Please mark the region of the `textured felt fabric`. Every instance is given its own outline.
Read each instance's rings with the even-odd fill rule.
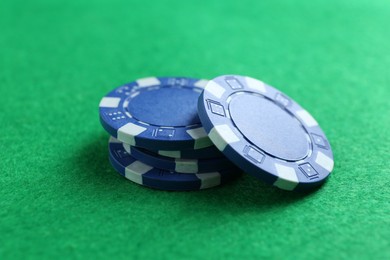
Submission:
[[[376,259],[390,259],[390,178],[389,174],[390,144],[390,2],[386,0],[270,1],[156,1],[38,0],[32,1],[0,0],[0,144],[0,258],[108,258],[209,259],[283,258],[296,259],[331,259],[335,258]],[[306,108],[318,121],[330,140],[335,155],[335,168],[327,183],[312,194],[300,194],[278,190],[246,175],[234,182],[219,188],[196,192],[163,192],[142,187],[123,178],[114,171],[108,161],[107,144],[108,136],[98,121],[98,105],[102,96],[118,85],[146,76],[184,76],[208,78],[230,73],[248,75],[262,80],[282,90]]]

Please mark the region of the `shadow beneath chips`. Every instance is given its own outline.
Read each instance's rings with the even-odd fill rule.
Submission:
[[[108,158],[108,136],[105,132],[90,137],[90,139],[85,141],[80,140],[80,145],[78,150],[72,155],[74,167],[78,169],[74,174],[78,174],[82,176],[72,176],[79,181],[79,186],[85,193],[90,192],[87,196],[91,197],[97,194],[103,195],[108,197],[114,197],[128,201],[128,196],[133,197],[135,192],[143,196],[150,194],[150,198],[154,198],[158,195],[161,199],[170,200],[177,200],[185,203],[186,201],[193,207],[202,209],[206,204],[208,208],[216,208],[215,215],[225,212],[235,214],[244,211],[248,211],[264,212],[287,206],[309,198],[315,194],[316,189],[309,193],[284,191],[266,184],[253,177],[246,174],[235,180],[222,186],[200,191],[183,192],[163,191],[147,188],[137,184],[132,183],[121,176],[112,167]],[[208,214],[214,214],[208,210]],[[89,187],[89,189],[84,189],[85,187]]]
[[[120,175],[116,173],[109,162],[108,155],[108,142],[109,136],[105,133],[99,133],[94,136],[90,136],[88,140],[79,140],[79,144],[78,148],[74,152],[72,156],[74,167],[79,170],[75,172],[81,176],[77,176],[79,183],[80,181],[82,186],[84,181],[89,185],[110,185],[110,182],[117,182],[123,178]]]
[[[320,190],[320,187],[306,192],[294,192],[281,190],[270,185],[266,184],[254,177],[243,173],[243,176],[234,181],[220,187],[200,193],[197,197],[200,200],[204,200],[204,203],[215,204],[216,207],[223,207],[227,211],[235,212],[239,209],[249,210],[254,209],[257,211],[264,211],[273,210],[276,208],[282,208],[304,200],[310,199],[313,196]]]

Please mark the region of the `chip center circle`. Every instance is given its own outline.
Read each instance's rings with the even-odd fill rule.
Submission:
[[[246,138],[251,143],[268,154],[283,160],[292,161],[297,161],[303,159],[309,154],[310,148],[310,142],[307,133],[301,124],[294,116],[284,109],[279,106],[273,101],[261,95],[249,92],[238,92],[232,96],[229,105],[230,116],[237,128]]]
[[[197,113],[197,100],[200,94],[194,88],[184,87],[171,87],[165,87],[155,88],[157,87],[143,88],[139,89],[138,92],[130,97],[126,110],[131,116],[139,121],[155,126],[176,127],[188,127],[188,126],[200,124],[200,120]]]

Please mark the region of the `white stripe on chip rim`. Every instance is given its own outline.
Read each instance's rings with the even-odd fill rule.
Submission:
[[[213,140],[214,145],[221,151],[223,151],[228,144],[231,144],[240,141],[240,140],[237,136],[228,125],[224,124],[226,125],[217,125],[212,128],[209,134],[211,140]]]
[[[318,125],[317,121],[305,110],[298,110],[300,111],[296,111],[296,113],[298,116],[304,123],[307,127],[311,127],[316,126]]]
[[[208,138],[204,138],[196,139],[194,144],[194,148],[195,150],[204,148],[209,147],[213,145],[213,143],[210,139],[210,138],[206,137]]]
[[[211,172],[213,173],[201,174],[196,174],[196,177],[200,179],[201,181],[201,185],[200,189],[205,189],[218,186],[221,184],[221,177],[220,173],[216,172]]]
[[[116,97],[103,97],[100,102],[99,107],[110,108],[117,108],[119,105],[121,99]]]
[[[122,143],[122,142],[115,138],[111,136],[110,135],[109,142],[110,143]]]
[[[278,179],[275,181],[273,185],[279,188],[286,190],[292,190],[297,186],[299,181],[296,172],[294,168],[275,163],[275,165],[276,171],[278,175]]]
[[[194,149],[199,149],[207,147],[212,145],[212,143],[203,127],[199,127],[199,128],[190,129],[186,131],[194,140]]]
[[[136,161],[126,167],[125,170],[125,177],[131,180],[132,181],[142,185],[143,183],[142,179],[142,175],[153,169],[154,168],[150,166],[143,163],[139,161]]]
[[[135,146],[135,140],[134,136],[136,136],[145,131],[147,129],[144,127],[142,127],[132,123],[129,123],[119,128],[117,132],[117,139],[125,143]]]
[[[171,151],[159,150],[158,153],[160,155],[173,158],[181,158],[181,152],[179,151]]]
[[[175,162],[175,170],[176,172],[185,173],[197,173],[198,171],[198,162],[197,160],[185,159],[176,159]]]
[[[264,82],[261,81],[250,77],[245,77],[245,79],[247,86],[255,90],[257,90],[263,93],[266,93],[266,88]]]
[[[127,109],[126,108],[128,107],[129,103],[128,99],[127,101],[126,99],[123,103],[123,108]],[[131,115],[129,114],[131,113],[127,113],[129,112],[125,110],[127,114]]]
[[[318,152],[316,157],[315,162],[320,166],[325,169],[329,172],[331,172],[333,169],[334,165],[334,161],[330,158],[321,152]]]
[[[205,91],[207,91],[218,99],[222,97],[222,96],[226,90],[221,86],[214,81],[209,81],[205,89]]]
[[[136,80],[138,86],[141,87],[147,87],[151,86],[160,85],[160,81],[155,77],[147,77],[149,78],[144,78]]]
[[[203,79],[200,80],[194,83],[194,86],[201,88],[205,88],[205,87],[208,83],[210,81]]]
[[[127,153],[131,155],[131,146],[125,143],[118,141],[123,144],[123,147]]]
[[[190,129],[186,131],[192,138],[196,140],[197,139],[205,137],[207,137],[207,134],[204,128],[203,127],[199,127],[199,128]]]

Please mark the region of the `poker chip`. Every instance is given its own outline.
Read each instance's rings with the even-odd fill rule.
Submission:
[[[236,178],[240,175],[240,171],[236,168],[232,168],[225,170],[217,171],[209,173],[195,174],[184,174],[158,169],[141,162],[137,160],[125,151],[122,143],[114,138],[110,136],[109,145],[109,158],[112,165],[116,171],[126,178],[141,185],[160,190],[175,191],[188,191],[205,189],[218,186]]]
[[[160,150],[152,150],[153,152],[162,156],[179,159],[202,159],[215,158],[224,157],[224,156],[214,145],[205,148],[199,149],[189,149],[172,151]]]
[[[180,173],[204,173],[217,171],[230,168],[235,166],[231,162],[224,157],[205,159],[179,159],[171,158],[159,155],[145,149],[136,147],[123,143],[123,146],[127,153],[128,153],[133,157],[138,160],[153,167],[170,171],[174,171]]]
[[[99,105],[100,119],[102,125],[107,132],[112,136],[123,142],[133,146],[142,147],[151,150],[175,150],[194,149],[194,150],[212,146],[212,144],[200,122],[197,112],[197,100],[208,80],[203,80],[181,77],[151,77],[137,80],[119,87],[113,90],[103,97]]]
[[[243,170],[279,188],[286,190],[303,190],[312,188],[322,184],[333,170],[334,164],[332,151],[328,140],[315,119],[297,103],[285,94],[261,81],[248,77],[236,75],[224,75],[209,81],[198,101],[198,113],[203,126],[214,144],[222,153]]]

